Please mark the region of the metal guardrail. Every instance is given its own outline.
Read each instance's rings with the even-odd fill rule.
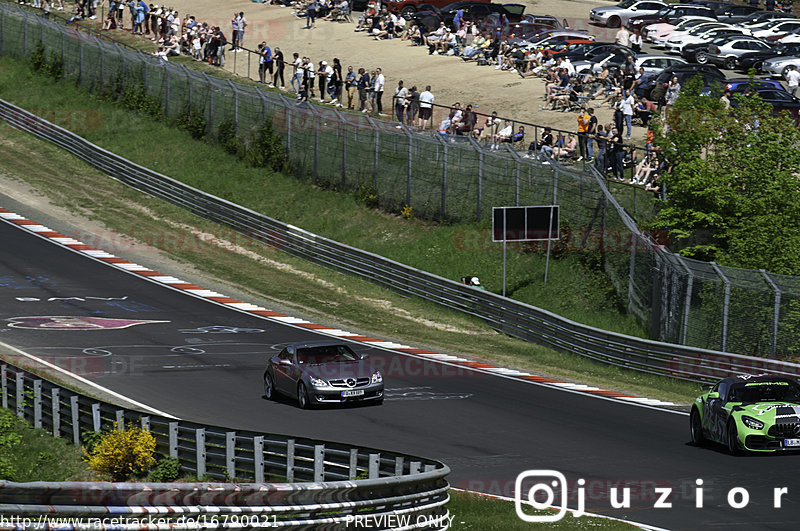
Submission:
[[[186,209],[198,216],[225,225],[238,232],[288,253],[329,268],[363,278],[404,295],[419,297],[451,309],[479,317],[494,329],[515,337],[617,366],[689,381],[709,381],[743,372],[764,371],[791,376],[800,375],[800,364],[726,353],[643,339],[586,326],[532,306],[488,292],[479,290],[350,246],[325,238],[206,193],[131,162],[5,101],[0,100],[0,117],[14,127],[61,147],[98,169],[133,188]]]
[[[179,459],[182,470],[203,479],[249,480],[256,483],[183,483],[165,484],[131,483],[16,483],[0,480],[0,529],[4,528],[4,518],[81,517],[72,529],[102,529],[87,519],[127,518],[131,529],[157,528],[152,516],[174,520],[181,516],[210,528],[257,527],[279,527],[289,529],[333,529],[355,524],[357,516],[369,515],[370,528],[385,529],[401,527],[407,529],[446,529],[449,467],[437,461],[392,452],[281,435],[235,430],[146,414],[99,401],[34,376],[7,363],[0,363],[0,397],[2,407],[15,411],[18,417],[80,446],[83,434],[136,423],[156,437],[158,453]]]

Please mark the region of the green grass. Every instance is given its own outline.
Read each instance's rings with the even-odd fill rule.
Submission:
[[[403,298],[382,288],[309,264],[225,231],[186,212],[123,187],[56,148],[7,129],[0,149],[3,171],[38,189],[56,203],[115,229],[162,247],[170,256],[217,279],[225,279],[241,296],[266,301],[266,305],[319,321],[446,352],[454,352],[533,372],[679,402],[689,402],[696,386],[607,366],[497,334],[479,321],[420,300]],[[60,83],[34,76],[26,66],[4,59],[0,61],[0,96],[29,109],[90,109],[103,119],[98,129],[84,132],[87,138],[130,159],[235,202],[251,205],[268,215],[330,237],[455,279],[465,274],[479,274],[490,289],[498,290],[501,255],[489,246],[462,250],[460,231],[485,230],[477,225],[437,225],[368,209],[350,196],[320,189],[305,181],[246,167],[216,146],[191,141],[184,132],[127,112],[79,91],[70,83]],[[543,260],[542,254],[513,252],[509,254],[509,285],[529,302],[594,326],[643,335],[631,317],[620,315],[603,274],[585,269],[577,252],[552,260],[548,286],[542,286]],[[237,241],[250,255],[235,253],[198,241],[197,231]]]
[[[3,457],[7,457],[11,466],[10,473],[3,474],[0,478],[18,482],[43,481],[90,481],[93,477],[82,458],[82,450],[63,439],[54,438],[50,433],[42,429],[37,429],[16,417],[8,410],[0,410],[0,437],[10,434],[20,436],[17,443],[2,447]]]
[[[495,499],[469,493],[450,490],[450,501],[447,506],[453,520],[451,529],[458,531],[526,531],[532,529],[578,530],[582,529],[631,530],[636,528],[626,523],[608,519],[589,516],[574,518],[569,512],[561,521],[550,523],[530,523],[522,521],[516,514],[513,502]],[[546,516],[548,512],[534,510],[526,507],[525,514]]]

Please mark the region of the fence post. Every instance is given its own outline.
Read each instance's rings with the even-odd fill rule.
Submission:
[[[214,91],[213,84],[208,75],[209,74],[203,73],[205,79],[209,89],[208,108],[208,118],[207,122],[208,132],[213,131],[213,113]]]
[[[170,457],[178,458],[178,422],[169,422],[169,451]]]
[[[82,85],[84,76],[84,42],[83,38],[79,38],[79,62],[78,81],[78,85]]]
[[[294,474],[295,452],[295,440],[290,438],[287,442],[286,463],[286,481],[290,483],[294,482]]]
[[[407,165],[406,186],[406,205],[411,205],[411,184],[413,169],[413,143],[414,137],[408,128],[403,125],[403,129],[406,135],[408,143]],[[445,192],[444,187],[446,183],[446,169],[445,168],[443,178],[442,199],[440,214],[443,218],[444,208],[444,202]],[[447,147],[445,144],[445,160],[447,157]],[[442,166],[446,168],[446,163]]]
[[[149,416],[145,416],[141,417],[141,429],[145,431],[150,432],[151,431],[150,418]]]
[[[34,428],[42,428],[42,380],[33,380],[33,389],[34,411]]]
[[[229,480],[236,477],[235,467],[236,453],[236,432],[230,431],[226,433],[226,472]]]
[[[315,106],[311,105],[309,108],[312,114],[314,123],[314,154],[312,170],[312,179],[315,184],[318,177],[319,147],[320,121],[313,108]]]
[[[198,480],[202,481],[202,477],[206,475],[206,469],[205,428],[197,428],[195,431],[196,455],[196,473]]]
[[[341,177],[341,184],[343,190],[346,184],[347,155],[347,135],[346,126],[347,124],[345,116],[337,109],[335,112],[339,121],[341,129],[340,128],[342,139],[342,154]]]
[[[394,471],[395,476],[402,476],[404,465],[404,458],[401,456],[399,456],[395,458],[395,473]]]
[[[100,93],[102,93],[104,84],[104,66],[105,52],[102,43],[99,38],[95,37],[96,42],[100,52],[100,59],[99,72],[98,85]]]
[[[254,478],[256,483],[264,483],[264,475],[263,436],[254,436],[253,440],[254,448]]]
[[[324,482],[325,472],[324,462],[325,454],[325,446],[319,444],[314,446],[314,482]]]
[[[52,413],[53,433],[53,437],[60,437],[60,430],[61,418],[60,413],[61,409],[60,404],[60,388],[51,388],[51,409]]]
[[[448,144],[445,140],[441,139],[440,135],[436,135],[436,137],[441,142],[443,151],[442,170],[442,177],[440,201],[440,205],[439,218],[443,220],[445,218],[446,200],[447,177],[448,165]],[[408,186],[410,187],[410,171],[408,176],[409,182]],[[411,168],[411,163],[409,159],[409,171]]]
[[[169,70],[165,68],[164,70],[165,84],[165,92],[163,106],[164,117],[169,117],[169,107],[171,87],[171,82],[170,84],[171,76]]]
[[[92,417],[93,423],[93,429],[96,433],[101,431],[100,403],[93,403],[91,406]]]
[[[380,454],[374,453],[369,455],[368,479],[375,479],[379,478],[380,472]]]
[[[124,410],[118,409],[116,412],[115,421],[116,419],[116,426],[118,431],[124,431],[125,429],[125,425]]]
[[[7,365],[3,364],[0,367],[0,392],[3,410],[8,408],[8,392],[7,369]]]
[[[477,190],[476,213],[476,221],[480,221],[481,217],[482,197],[483,172],[484,166],[484,151],[478,142],[471,137],[468,137],[471,144],[478,154]]]
[[[23,35],[23,56],[27,56],[27,47],[28,25],[28,18],[27,14],[25,14],[24,19],[25,21]]]
[[[515,162],[515,170],[514,174],[515,186],[515,206],[520,206],[520,174],[521,160],[519,156],[514,149],[512,149],[510,145],[504,145],[507,152],[508,152]]]
[[[693,274],[686,263],[680,255],[675,254],[676,259],[679,261],[686,271],[688,275],[687,285],[684,306],[683,324],[681,334],[681,344],[686,345],[687,341],[687,336],[692,293],[693,287]]]
[[[782,292],[777,284],[766,270],[761,269],[759,270],[770,285],[774,291],[773,324],[771,334],[771,340],[770,357],[772,358],[776,357],[778,328],[780,313],[780,305]]]
[[[722,329],[720,350],[725,352],[727,347],[728,324],[729,312],[730,292],[731,290],[730,285],[730,281],[718,265],[714,262],[709,262],[715,271],[722,280],[724,284],[724,295],[722,313]]]
[[[188,96],[188,105],[191,109],[193,102],[193,85],[191,75],[189,69],[185,65],[181,65],[187,78]]]
[[[19,418],[24,419],[24,374],[20,372],[15,373],[16,379],[15,395],[16,401],[16,413]]]
[[[349,471],[349,479],[354,480],[358,474],[357,470],[358,462],[358,448],[350,448]]]
[[[378,187],[379,154],[380,135],[380,131],[377,125],[371,117],[367,116],[366,119],[372,127],[374,136],[373,163],[373,188],[377,193]]]
[[[412,475],[417,474],[421,472],[421,462],[417,461],[411,461],[409,467],[409,473]]]
[[[628,314],[632,313],[634,284],[635,262],[636,255],[637,235],[635,232],[631,232],[631,249],[630,253],[629,276],[628,287],[627,310]]]
[[[238,134],[239,109],[239,92],[236,87],[234,83],[228,78],[228,83],[232,90],[234,95],[234,119],[233,117],[234,125],[234,134]]]
[[[0,55],[4,54],[5,50],[4,46],[5,36],[5,10],[0,10]],[[63,43],[63,32],[62,34],[62,45]],[[62,48],[63,50],[63,45]],[[63,52],[62,55],[63,57]]]
[[[75,395],[70,397],[70,404],[71,416],[72,428],[73,442],[75,446],[80,446],[80,423],[78,401],[78,396]]]

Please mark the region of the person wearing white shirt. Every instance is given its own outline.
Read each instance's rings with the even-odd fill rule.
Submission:
[[[376,76],[374,81],[373,88],[375,94],[375,98],[377,110],[379,116],[386,116],[383,112],[382,103],[382,97],[384,90],[385,78],[382,72],[381,68],[376,68]]]
[[[631,138],[632,126],[633,109],[635,104],[635,100],[630,90],[625,90],[625,96],[621,102],[621,109],[623,113],[627,130],[626,140]]]
[[[419,99],[420,103],[419,104],[418,127],[425,130],[426,123],[432,116],[432,105],[435,100],[435,98],[431,91],[431,86],[427,85],[422,93],[420,93]]]
[[[623,24],[616,34],[615,40],[616,44],[627,47],[630,46],[630,34]]]
[[[791,95],[797,96],[798,91],[798,87],[800,87],[800,71],[799,73],[796,65],[791,65],[790,68],[786,74],[786,79],[788,87],[788,91],[793,94]]]
[[[560,66],[566,69],[567,70],[567,74],[571,77],[575,75],[576,71],[574,65],[573,65],[568,57],[565,57]]]

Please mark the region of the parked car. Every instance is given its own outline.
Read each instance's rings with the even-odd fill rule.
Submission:
[[[603,42],[589,42],[591,43],[575,44],[565,52],[565,56],[569,58],[571,62],[585,60],[595,62],[600,57],[611,52],[618,52],[629,55],[636,55],[631,48],[613,43]]]
[[[650,54],[639,54],[635,60],[635,68],[638,73],[640,68],[644,68],[645,74],[648,75],[657,75],[667,68],[679,65],[685,65],[686,61],[683,59],[664,55]]]
[[[751,92],[755,93],[766,103],[770,104],[773,110],[773,114],[777,115],[783,112],[788,112],[796,122],[800,121],[800,100],[781,87],[779,88],[757,84],[753,85],[742,84],[737,90],[732,90],[732,94]],[[732,107],[737,105],[736,98],[732,98]]]
[[[699,43],[709,43],[717,38],[741,36],[748,36],[743,29],[731,26],[726,27],[719,27],[705,30],[698,33],[691,32],[681,37],[672,37],[667,41],[666,46],[667,52],[680,54],[685,45]]]
[[[409,20],[420,8],[424,4],[440,9],[447,7],[449,5],[453,4],[452,0],[386,0],[383,4],[389,12],[402,15]],[[490,0],[472,0],[470,3],[480,2],[489,4]]]
[[[654,78],[650,78],[647,83],[637,86],[637,95],[654,101],[658,101],[662,100],[665,94],[666,88],[673,76],[677,76],[680,84],[683,85],[691,78],[697,75],[702,76],[704,87],[708,90],[723,86],[726,78],[724,74],[716,67],[709,65],[686,64],[669,67],[663,70],[659,75]]]
[[[784,78],[789,69],[789,67],[793,65],[800,68],[800,54],[796,56],[784,56],[767,59],[762,62],[761,69],[762,72],[770,76]]]
[[[771,49],[768,43],[753,37],[743,37],[734,37],[724,43],[715,44],[708,47],[708,61],[713,64],[731,70],[737,68],[739,57],[749,52],[756,51],[763,51]]]
[[[384,386],[382,374],[371,365],[365,356],[359,356],[345,343],[338,341],[324,340],[287,345],[279,354],[268,359],[263,377],[265,398],[272,399],[279,393],[296,399],[302,409],[307,409],[326,403],[367,402],[382,404],[384,397]]]
[[[791,34],[796,34],[800,29],[800,20],[794,19],[777,19],[776,23],[767,28],[761,29],[756,31],[752,31],[752,36],[769,41],[776,41]]]
[[[752,14],[739,23],[746,26],[773,19],[779,19],[794,18],[793,14],[777,11],[760,11]]]
[[[752,68],[760,72],[763,60],[785,56],[791,57],[800,55],[800,43],[779,43],[770,49],[761,51],[744,53],[738,60],[738,67],[742,70],[746,71]]]
[[[736,23],[747,20],[752,14],[761,12],[760,8],[748,5],[729,5],[715,10],[717,17],[717,19],[723,22]]]
[[[616,28],[627,23],[628,19],[633,16],[654,14],[667,6],[664,2],[653,0],[625,0],[614,6],[602,7],[598,7],[591,10],[589,16],[590,23],[606,26],[612,28]]]
[[[619,51],[608,51],[606,53],[594,56],[592,60],[580,60],[573,62],[576,73],[581,74],[591,72],[595,74],[602,72],[603,68],[607,67],[612,71],[622,68],[631,54]]]
[[[665,23],[675,24],[682,18],[688,16],[700,16],[713,19],[716,19],[716,15],[713,10],[704,6],[688,4],[677,4],[666,7],[654,14],[646,15],[640,15],[629,18],[627,27],[632,30],[646,26],[650,24]]]
[[[678,31],[686,31],[699,24],[711,22],[716,22],[715,20],[707,17],[700,17],[691,16],[680,19],[676,24],[663,23],[647,25],[644,29],[642,35],[644,41],[652,43],[654,47],[663,48],[665,43],[668,38]]]
[[[543,48],[549,48],[557,44],[563,43],[574,44],[582,43],[586,44],[594,41],[595,37],[584,32],[572,30],[555,30],[539,35],[540,39],[533,41],[529,41],[529,46],[534,49]]]
[[[724,37],[717,38],[708,43],[697,43],[685,45],[681,51],[681,56],[688,61],[699,64],[708,64],[708,50],[711,45],[716,45],[725,44],[728,40],[728,36],[722,36]]]
[[[448,5],[441,9],[431,8],[426,5],[420,6],[420,11],[408,17],[418,22],[423,19],[426,27],[430,28],[432,23],[434,28],[439,26],[438,22],[444,22],[446,26],[453,28],[453,21],[457,12],[462,9],[464,19],[477,23],[483,32],[497,26],[500,15],[505,15],[509,22],[521,22],[525,7],[521,4],[497,4],[469,1],[459,1]],[[497,17],[490,22],[486,22],[493,17]]]

